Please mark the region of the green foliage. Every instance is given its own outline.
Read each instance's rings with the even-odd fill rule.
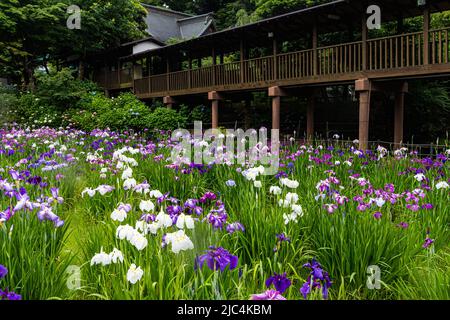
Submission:
[[[0,118],[2,122],[10,122],[14,119],[12,115],[12,111],[16,106],[18,102],[17,93],[17,92],[14,87],[6,86],[0,84]]]
[[[173,130],[179,128],[186,128],[186,118],[181,115],[176,111],[171,109],[163,108],[157,108],[150,115],[146,117],[146,122],[148,126],[147,128],[152,128],[162,130]]]
[[[88,81],[78,81],[73,75],[74,71],[67,68],[65,68],[58,72],[53,72],[49,74],[43,73],[36,73],[37,87],[35,93],[40,99],[41,103],[45,105],[51,106],[58,110],[64,110],[75,105],[80,99],[89,94],[100,90],[95,83]]]
[[[22,83],[28,85],[34,83],[33,72],[39,66],[46,65],[48,61],[55,60],[62,56],[77,55],[81,57],[115,47],[121,43],[139,38],[144,35],[145,25],[143,18],[146,13],[138,0],[125,1],[121,0],[82,0],[75,2],[81,9],[81,30],[69,30],[66,26],[66,19],[70,16],[66,12],[68,6],[75,3],[68,0],[1,0],[0,5],[0,74],[10,75],[17,84]]]
[[[407,101],[406,117],[408,136],[415,135],[414,141],[420,140],[424,142],[435,142],[435,139],[450,131],[450,83],[447,81],[430,82],[418,81],[410,84],[410,94]]]

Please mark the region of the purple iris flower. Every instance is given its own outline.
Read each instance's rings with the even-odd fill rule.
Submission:
[[[228,224],[226,228],[226,229],[229,234],[233,234],[235,232],[239,231],[244,232],[245,230],[244,226],[241,223],[237,222],[233,222],[235,223]]]
[[[194,213],[199,216],[203,213],[203,208],[199,206],[196,206],[193,210]]]
[[[267,290],[266,292],[259,294],[253,294],[250,299],[251,300],[286,300],[278,291],[274,290]]]
[[[275,273],[274,274],[274,275],[268,278],[265,283],[268,288],[272,285],[274,286],[277,291],[281,294],[283,294],[291,285],[291,280],[290,280],[286,277],[286,273],[282,274],[283,275]]]
[[[41,221],[48,220],[53,222],[55,226],[56,227],[60,227],[64,225],[64,221],[59,218],[56,214],[54,214],[51,208],[45,205],[42,205],[40,210],[38,211],[37,215],[39,220]]]
[[[145,223],[155,222],[156,220],[156,216],[153,214],[143,214],[142,216],[141,214],[140,220],[147,222]]]
[[[434,239],[429,238],[429,236],[427,236],[427,238],[425,240],[424,244],[421,246],[425,249],[429,248],[434,242]]]
[[[288,237],[283,233],[281,234],[277,234],[277,237],[278,241],[283,242],[290,242],[290,238]]]
[[[184,205],[186,208],[195,209],[196,205],[197,207],[198,200],[196,199],[188,199],[185,203]]]
[[[4,278],[8,273],[8,269],[4,266],[0,264],[0,279]]]
[[[210,270],[215,271],[219,269],[223,272],[228,265],[230,270],[236,269],[238,262],[238,257],[231,254],[225,249],[221,247],[210,247],[206,254],[201,256],[196,259],[196,268],[202,268],[205,262]]]
[[[216,214],[210,213],[208,216],[208,220],[211,225],[212,225],[214,229],[223,229],[223,227],[228,217],[226,213],[222,213]]]
[[[12,291],[4,290],[6,291],[4,291],[0,289],[0,300],[6,300],[13,301],[17,301],[22,299],[21,295],[18,294]]]
[[[373,217],[377,220],[381,219],[382,215],[382,213],[380,212],[375,212],[373,215]]]
[[[320,288],[322,289],[322,295],[324,299],[328,299],[328,290],[332,284],[331,280],[327,272],[323,270],[320,264],[314,258],[311,263],[307,263],[302,266],[311,270],[310,274],[307,280],[303,285],[300,291],[306,300],[307,296],[313,289]]]
[[[5,211],[0,211],[0,219],[3,219],[7,221],[11,218],[14,213],[9,206]]]
[[[207,192],[200,198],[200,202],[203,203],[207,202],[207,200],[216,200],[217,198],[217,196],[212,192]]]

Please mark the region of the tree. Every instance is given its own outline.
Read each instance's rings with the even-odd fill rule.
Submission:
[[[121,43],[137,39],[143,36],[146,26],[143,18],[146,13],[145,9],[140,5],[138,0],[80,0],[76,2],[81,9],[81,30],[69,30],[66,25],[66,21],[69,15],[66,11],[73,1],[67,0],[1,0],[0,5],[0,73],[13,77],[16,83],[22,82],[27,88],[33,88],[34,82],[33,71],[40,66],[45,66],[47,62],[70,55],[78,55],[81,61],[80,76],[83,77],[83,63],[88,55],[116,47]]]

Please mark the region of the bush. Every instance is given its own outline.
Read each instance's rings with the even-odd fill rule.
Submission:
[[[41,73],[36,73],[36,83],[37,85],[35,94],[38,96],[42,104],[45,105],[51,106],[58,110],[63,111],[69,108],[76,106],[79,101],[87,95],[97,92],[100,90],[95,83],[88,81],[80,81],[73,76],[74,71],[67,68],[65,68],[58,72],[54,72],[49,74]]]
[[[154,112],[147,116],[146,120],[147,128],[163,130],[174,130],[180,128],[185,128],[187,123],[187,118],[180,113],[174,110],[165,108],[156,108]]]

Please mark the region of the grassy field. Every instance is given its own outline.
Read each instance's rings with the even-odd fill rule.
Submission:
[[[24,299],[310,299],[450,299],[450,293],[450,196],[450,151],[443,149],[428,157],[420,157],[412,150],[389,151],[381,147],[371,152],[360,152],[353,144],[336,141],[328,145],[287,145],[280,150],[281,166],[276,176],[264,176],[261,169],[229,165],[174,165],[169,158],[174,144],[163,134],[150,139],[133,133],[117,133],[97,130],[91,133],[42,128],[36,130],[2,129],[0,136],[0,263],[7,271],[3,276],[0,268],[0,299],[8,299],[8,292],[14,292]],[[370,266],[379,273],[371,275]]]

